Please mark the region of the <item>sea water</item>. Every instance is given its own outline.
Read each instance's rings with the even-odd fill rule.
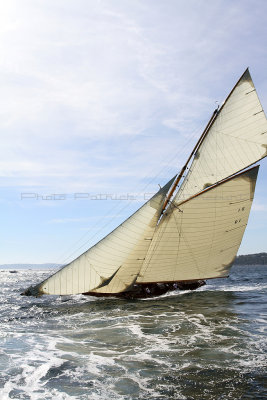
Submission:
[[[195,291],[175,292],[153,299],[133,300],[79,296],[44,296],[39,298],[20,296],[21,292],[30,285],[43,280],[50,272],[34,270],[19,270],[15,273],[5,270],[0,270],[0,399],[88,399],[92,400],[131,399],[187,399],[215,400],[224,399],[267,399],[266,374],[266,360],[267,266],[234,266],[230,278],[209,281],[207,285]]]

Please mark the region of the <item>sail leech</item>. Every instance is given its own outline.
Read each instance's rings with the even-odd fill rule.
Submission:
[[[186,162],[180,173],[172,179],[138,210],[99,242],[60,270],[36,286],[27,290],[31,294],[93,294],[98,295],[123,293],[136,284],[200,280],[227,276],[231,267],[241,242],[247,223],[254,195],[258,166],[247,169],[267,155],[267,121],[250,74],[247,68],[220,108],[216,109]]]

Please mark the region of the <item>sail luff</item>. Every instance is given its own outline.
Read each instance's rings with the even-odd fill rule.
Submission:
[[[185,172],[190,161],[193,156],[198,149],[208,133],[209,129],[217,115],[219,109],[215,109],[206,126],[200,137],[194,147],[185,164],[181,170],[179,174],[175,180],[172,187],[171,187],[170,191],[167,196],[162,208],[162,213],[164,212],[175,191],[183,176],[184,172]]]
[[[131,289],[135,285],[209,279],[227,277],[239,247],[246,227],[253,198],[258,170],[258,166],[248,169],[258,161],[267,156],[267,121],[248,69],[246,69],[233,88],[220,108],[215,110],[179,174],[169,182],[154,196],[108,235],[63,268],[36,286],[27,290],[24,294],[38,295],[45,294],[72,294],[117,295]],[[173,195],[182,180],[178,193]],[[181,181],[187,169],[187,174]]]
[[[234,176],[195,195],[179,204],[179,209],[172,205],[163,216],[156,230],[145,260],[137,280],[139,284],[162,282],[168,282],[210,279],[227,276],[231,267],[241,242],[247,223],[254,194],[257,175],[259,166],[246,171]]]
[[[125,289],[132,281],[132,275],[137,275],[140,269],[150,243],[147,241],[147,237],[152,237],[167,193],[174,180],[174,177],[148,201],[132,215],[109,234],[77,258],[57,272],[35,287],[28,290],[26,294],[57,294],[61,295],[85,293],[90,291],[119,292]]]
[[[248,69],[246,69],[225,100],[209,127],[207,134],[200,144],[195,154],[187,174],[173,200],[176,204],[184,199],[191,197],[194,193],[198,193],[204,188],[235,174],[245,169],[267,156],[267,135],[263,135],[267,130],[267,122],[254,85]]]
[[[221,181],[215,183],[215,184],[208,187],[188,198],[176,204],[176,206],[180,206],[193,199],[205,193],[214,188],[219,186],[224,183],[229,181],[235,177],[236,177],[243,173],[243,168],[242,170],[237,172],[230,176],[221,180]],[[247,172],[254,169],[254,167],[247,169],[247,167],[245,172]]]
[[[221,106],[214,110],[214,111],[211,117],[201,135],[194,147],[185,164],[181,170],[168,194],[163,206],[162,213],[163,213],[172,197],[186,170],[189,163],[192,158],[200,148],[202,144],[214,123],[216,119],[217,118],[234,91],[243,78],[248,74],[249,74],[249,69],[247,68],[243,74],[241,76],[228,95],[224,101]]]

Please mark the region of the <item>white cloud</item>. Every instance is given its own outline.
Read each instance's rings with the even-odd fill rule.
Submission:
[[[256,7],[253,0],[220,0],[215,2],[210,0],[169,0],[164,2],[159,0],[107,0],[99,1],[75,0],[10,0],[0,4],[0,140],[0,186],[6,193],[26,191],[42,193],[72,193],[78,191],[96,192],[105,190],[112,193],[141,192],[146,186],[151,193],[179,170],[218,101],[222,101],[246,67],[250,66],[263,105],[267,110],[267,88],[265,39],[267,2],[259,0]],[[70,217],[62,215],[58,220]]]
[[[229,79],[226,88],[220,83],[222,71],[224,80],[230,75],[231,84],[244,69],[234,68],[238,62],[238,56],[222,64],[220,58],[227,53],[230,40],[235,49],[243,39],[235,33],[240,33],[245,25],[254,24],[246,14],[247,6],[237,2],[229,3],[226,10],[223,2],[212,3],[200,1],[198,5],[188,2],[170,1],[166,4],[148,1],[107,1],[89,2],[51,1],[12,1],[2,6],[1,33],[2,40],[0,46],[2,57],[0,65],[1,87],[0,127],[5,140],[1,147],[1,174],[27,178],[39,176],[48,185],[52,176],[88,177],[80,171],[96,169],[97,176],[98,163],[91,165],[90,160],[98,142],[98,159],[103,166],[104,146],[103,140],[109,139],[112,154],[112,137],[122,137],[121,164],[125,161],[123,156],[128,136],[152,135],[149,146],[144,138],[131,156],[140,158],[140,170],[146,163],[149,155],[158,155],[159,146],[162,155],[172,154],[173,146],[181,146],[186,141],[186,137],[205,124],[198,118],[207,119],[217,100],[221,101],[230,87]],[[117,154],[115,158],[109,160],[116,165]],[[239,14],[240,18],[237,25],[235,19]],[[214,18],[217,24],[210,26]],[[145,147],[148,153],[140,151]],[[85,139],[88,145],[84,146]]]

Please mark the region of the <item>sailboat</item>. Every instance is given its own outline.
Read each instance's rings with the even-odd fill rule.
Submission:
[[[228,277],[242,239],[248,220],[254,194],[259,165],[254,165],[267,156],[267,122],[248,68],[235,85],[222,105],[215,110],[181,171],[130,217],[105,237],[78,257],[42,282],[27,289],[23,294],[28,295],[63,295],[80,294],[96,296],[116,296],[128,298],[148,297],[162,294],[170,290],[185,289],[195,289],[203,285],[209,279]]]

